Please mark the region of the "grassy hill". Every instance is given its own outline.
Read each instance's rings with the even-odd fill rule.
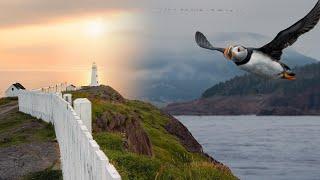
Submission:
[[[237,179],[227,167],[202,152],[202,148],[198,142],[194,139],[189,131],[176,119],[162,112],[158,109],[150,104],[139,101],[128,100],[124,98],[117,92],[110,87],[106,86],[98,87],[85,87],[81,90],[72,93],[74,98],[88,98],[93,104],[93,135],[95,139],[119,172],[123,179]]]
[[[200,144],[196,141],[188,130],[177,120],[173,117],[162,112],[158,109],[150,104],[139,101],[134,101],[125,99],[117,92],[110,87],[106,86],[98,87],[85,87],[81,90],[73,92],[73,99],[86,97],[93,103],[93,135],[95,139],[119,172],[123,180],[124,179],[213,179],[229,180],[238,179],[231,173],[230,169],[203,152]],[[0,100],[0,179],[44,179],[48,180],[53,179],[62,179],[62,175],[59,162],[59,152],[58,145],[55,139],[55,135],[53,126],[42,121],[25,114],[18,112],[17,103],[17,99],[11,99],[5,98]]]

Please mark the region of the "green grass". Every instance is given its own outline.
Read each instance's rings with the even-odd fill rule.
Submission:
[[[0,98],[0,106],[7,104],[15,100],[16,100],[18,99],[14,97],[10,98],[12,97],[8,98]]]
[[[29,115],[17,111],[13,111],[0,118],[0,147],[6,147],[19,144],[33,142],[42,142],[53,141],[55,138],[55,134],[53,125],[51,123],[47,123],[41,120],[38,120]]]
[[[161,162],[157,159],[139,155],[126,151],[123,146],[123,139],[121,134],[102,132],[104,133],[98,133],[94,135],[94,138],[100,146],[102,150],[106,153],[111,161],[116,167],[123,179],[150,179],[151,177],[155,177],[155,175],[160,166]]]
[[[61,180],[63,179],[62,175],[62,171],[60,170],[53,170],[50,168],[49,168],[42,171],[31,173],[24,177],[23,180]]]
[[[124,103],[118,103],[96,99],[90,99],[93,104],[93,119],[101,116],[104,111],[108,111],[111,113],[116,113],[124,115],[128,117],[136,115],[138,113],[142,120],[141,125],[148,135],[152,143],[154,157],[150,157],[129,152],[125,147],[125,137],[119,133],[104,132],[94,133],[94,138],[116,168],[124,180],[129,179],[188,179],[192,180],[205,179],[224,179],[228,180],[237,179],[231,172],[220,166],[216,166],[209,162],[207,158],[200,154],[188,152],[184,146],[179,141],[176,137],[168,133],[164,127],[169,120],[166,116],[165,116],[156,108],[150,104],[138,101],[127,101]],[[77,92],[73,92],[73,97],[79,98],[88,97],[85,93],[77,94]],[[106,121],[112,121],[111,118]]]

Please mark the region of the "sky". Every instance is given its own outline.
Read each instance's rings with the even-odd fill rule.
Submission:
[[[217,78],[221,81],[231,78],[232,70],[226,69],[225,62],[221,61],[221,55],[214,56],[216,53],[199,48],[195,42],[194,37],[196,31],[202,31],[215,46],[226,47],[233,44],[241,44],[248,47],[260,47],[272,40],[280,31],[292,25],[303,17],[314,7],[316,0],[310,0],[306,1],[300,0],[243,0],[239,1],[231,0],[169,0],[155,1],[150,2],[150,7],[147,12],[148,19],[147,24],[150,29],[149,35],[143,38],[146,43],[145,56],[136,63],[136,70],[141,87],[139,96],[143,96],[148,93],[145,87],[156,87],[154,89],[156,93],[161,93],[163,90],[155,90],[161,88],[172,89],[177,89],[183,83],[190,87],[194,87],[199,89],[196,96],[199,97],[203,91],[217,83]],[[291,48],[305,55],[318,59],[320,59],[320,52],[318,49],[318,43],[320,40],[320,24],[314,29],[301,37]],[[188,89],[178,89],[178,91],[188,91]],[[219,73],[217,73],[217,66],[219,66]],[[212,67],[211,73],[208,64]],[[236,41],[225,41],[231,39]],[[244,37],[235,37],[239,35]]]
[[[66,81],[78,85],[85,85],[89,83],[91,63],[97,62],[102,83],[110,85],[126,96],[133,97],[139,91],[138,82],[151,74],[158,75],[151,69],[145,69],[144,63],[152,63],[162,65],[158,58],[153,58],[155,54],[169,58],[178,55],[182,57],[188,55],[187,51],[191,48],[197,48],[194,42],[194,34],[198,29],[211,37],[220,32],[253,32],[267,36],[271,39],[281,30],[288,27],[307,14],[315,4],[317,0],[243,0],[239,1],[229,0],[142,0],[135,1],[129,0],[72,0],[68,1],[62,0],[0,0],[0,75],[0,91],[4,91],[9,84],[16,81],[20,82],[28,88],[36,88]],[[320,26],[304,36],[292,47],[302,53],[320,60],[320,52],[317,44],[320,40]],[[181,62],[172,62],[178,64]]]
[[[230,0],[163,0],[161,1],[155,1],[152,3],[153,9],[150,20],[150,26],[155,37],[154,38],[163,39],[164,37],[177,38],[188,38],[193,40],[194,33],[198,30],[210,35],[219,32],[249,32],[256,33],[270,37],[270,41],[282,30],[292,25],[306,15],[316,4],[317,0],[271,0],[267,1],[263,0],[242,0],[240,1]],[[318,25],[314,30],[302,36],[299,40],[293,47],[298,50],[312,57],[320,59],[320,52],[316,44],[320,41],[320,26]],[[152,39],[153,42],[158,42],[154,39]],[[160,41],[158,46],[162,46]],[[175,44],[179,44],[178,40]]]
[[[90,76],[90,69],[93,62],[97,62],[99,70],[100,82],[104,84],[109,84],[126,94],[130,94],[130,89],[134,80],[127,74],[131,72],[131,64],[142,52],[140,49],[142,42],[135,34],[142,34],[146,29],[143,25],[143,18],[141,14],[141,4],[128,1],[100,1],[94,0],[86,1],[82,0],[72,1],[57,0],[53,1],[49,0],[15,0],[7,1],[1,0],[0,5],[1,9],[0,16],[0,58],[1,62],[0,67],[0,91],[4,91],[9,84],[15,82],[20,82],[28,88],[37,88],[63,82],[68,82],[77,85],[85,85],[89,84]]]

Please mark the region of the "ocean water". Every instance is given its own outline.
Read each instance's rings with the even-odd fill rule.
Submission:
[[[242,180],[320,180],[320,117],[267,117],[245,116],[176,116],[191,132],[203,147],[205,151],[211,155],[216,159],[230,167],[234,174]]]

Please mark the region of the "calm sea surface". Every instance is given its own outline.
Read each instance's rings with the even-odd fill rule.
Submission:
[[[320,180],[320,117],[267,117],[245,116],[177,116],[178,119],[187,126],[194,136],[203,146],[205,151],[218,160],[230,167],[235,175],[244,180]]]

